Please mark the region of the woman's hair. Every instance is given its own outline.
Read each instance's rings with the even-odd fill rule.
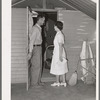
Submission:
[[[57,21],[55,24],[55,27],[56,25],[58,29],[61,30],[63,29],[63,23],[61,21]]]

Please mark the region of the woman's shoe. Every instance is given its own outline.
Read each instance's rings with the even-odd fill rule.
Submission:
[[[54,83],[50,85],[53,86],[58,86],[59,88],[60,84],[61,83]]]
[[[66,87],[67,85],[67,83],[63,82],[61,82],[60,85]]]

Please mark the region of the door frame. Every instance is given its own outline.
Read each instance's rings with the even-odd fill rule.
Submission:
[[[28,56],[29,50],[29,8],[28,5],[26,9],[27,15],[27,20],[26,18],[27,22],[27,41],[26,39],[27,43],[27,49],[26,47],[27,56]],[[27,58],[26,56],[27,62],[27,79],[26,90],[28,91],[30,86],[29,73],[29,62],[28,57]],[[46,12],[54,12],[58,13],[58,10],[52,9],[42,9],[38,8],[40,9],[32,8],[31,7],[32,11]],[[58,18],[57,17],[57,19],[58,19]]]

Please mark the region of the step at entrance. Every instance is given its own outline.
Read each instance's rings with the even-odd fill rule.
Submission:
[[[41,81],[44,82],[51,82],[56,80],[56,77],[54,75],[50,74],[50,70],[49,69],[45,69],[44,67],[42,76]]]

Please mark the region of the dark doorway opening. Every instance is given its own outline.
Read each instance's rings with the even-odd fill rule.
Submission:
[[[43,40],[42,45],[42,64],[43,68],[42,73],[42,79],[41,79],[43,82],[50,81],[54,80],[55,77],[54,76],[50,74],[50,67],[52,58],[53,46],[53,41],[56,33],[54,29],[54,24],[57,20],[57,11],[52,11],[54,12],[50,11],[44,11],[46,12],[40,11],[35,11],[39,14],[43,13],[45,16],[45,22],[43,26],[42,27],[42,36]],[[36,22],[36,17],[33,17],[33,24],[34,22],[33,26]]]

